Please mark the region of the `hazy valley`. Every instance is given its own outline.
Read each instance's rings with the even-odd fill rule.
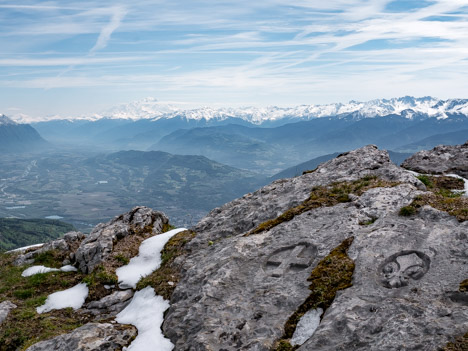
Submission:
[[[61,119],[34,123],[31,125],[17,124],[3,115],[0,125],[1,140],[0,149],[4,151],[0,158],[0,217],[61,219],[86,232],[96,224],[109,219],[136,205],[144,205],[167,212],[174,224],[191,226],[212,209],[279,178],[297,176],[346,151],[370,144],[389,150],[392,161],[398,165],[413,153],[422,149],[429,149],[441,143],[451,145],[463,143],[468,137],[468,101],[405,97],[396,99],[343,104],[261,109],[205,109],[163,112],[155,100],[148,99],[114,108],[108,116],[74,120]]]

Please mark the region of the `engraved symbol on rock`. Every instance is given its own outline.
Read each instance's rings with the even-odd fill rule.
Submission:
[[[379,272],[382,277],[381,282],[384,287],[389,288],[398,288],[406,286],[410,283],[411,280],[418,280],[422,278],[430,268],[430,258],[425,254],[421,252],[412,250],[408,250],[397,253],[387,258],[379,268]]]
[[[316,247],[308,243],[300,243],[300,244],[283,248],[274,252],[268,259],[266,265],[266,270],[271,272],[272,277],[281,277],[288,271],[298,271],[309,267],[317,253]]]

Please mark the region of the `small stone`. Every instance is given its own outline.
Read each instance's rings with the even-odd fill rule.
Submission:
[[[9,312],[13,309],[17,308],[17,306],[11,302],[9,301],[5,301],[0,303],[0,325],[2,324],[4,320],[8,317]]]

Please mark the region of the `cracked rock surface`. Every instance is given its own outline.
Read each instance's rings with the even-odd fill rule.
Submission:
[[[418,172],[422,173],[443,174],[454,173],[466,179],[468,178],[468,141],[462,145],[450,146],[440,145],[431,150],[426,150],[418,152],[403,162],[402,167]]]
[[[409,172],[391,163],[386,152],[371,145],[342,155],[319,166],[316,171],[294,178],[280,180],[212,211],[194,227],[197,235],[187,246],[189,252],[184,258],[182,276],[173,294],[163,327],[165,333],[175,345],[175,350],[271,350],[283,335],[285,323],[310,294],[308,277],[317,264],[346,238],[355,237],[348,254],[356,263],[352,287],[338,292],[335,300],[325,313],[317,330],[299,349],[304,350],[410,350],[437,349],[468,330],[468,310],[466,293],[458,292],[459,284],[468,276],[468,222],[461,223],[446,213],[427,207],[412,217],[400,217],[399,209],[410,204],[416,196],[425,192],[425,186]],[[371,188],[360,196],[351,193],[350,201],[329,207],[321,207],[305,212],[266,231],[248,236],[244,235],[266,220],[273,219],[306,199],[315,186],[360,179],[370,175],[399,184],[392,187]]]

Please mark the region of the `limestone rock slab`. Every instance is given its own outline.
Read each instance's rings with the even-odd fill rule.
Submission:
[[[368,146],[343,155],[322,165],[314,172],[294,178],[277,181],[261,189],[214,210],[196,225],[197,237],[186,246],[192,251],[185,257],[181,279],[171,298],[171,305],[162,328],[178,350],[271,350],[277,340],[283,336],[285,322],[309,295],[308,277],[319,261],[325,257],[346,238],[355,237],[349,253],[356,263],[352,288],[339,292],[335,301],[325,314],[316,332],[301,346],[301,350],[355,350],[406,349],[418,349],[443,345],[468,327],[466,299],[457,292],[458,284],[468,276],[466,223],[461,223],[446,213],[427,207],[413,217],[399,216],[400,208],[408,205],[425,190],[424,185],[410,173],[390,162],[386,153],[373,146]],[[304,200],[314,186],[359,179],[370,174],[400,184],[390,188],[373,188],[359,196],[353,195],[350,202],[310,210],[259,234],[243,236],[262,221],[273,218]],[[385,326],[391,315],[395,315],[391,329]],[[382,316],[370,322],[366,321],[373,315]],[[318,346],[326,340],[329,348]],[[381,314],[371,314],[380,306]],[[408,335],[407,342],[397,335]]]
[[[440,145],[431,150],[425,150],[416,153],[402,163],[402,167],[418,172],[422,173],[441,174],[454,173],[464,178],[468,178],[468,141],[462,145],[450,146]]]
[[[129,326],[123,326],[107,323],[103,324],[93,323],[89,323],[74,330],[70,333],[58,336],[52,339],[37,343],[27,349],[27,351],[62,351],[66,350],[83,351],[119,350],[128,345],[137,334],[136,328]]]

